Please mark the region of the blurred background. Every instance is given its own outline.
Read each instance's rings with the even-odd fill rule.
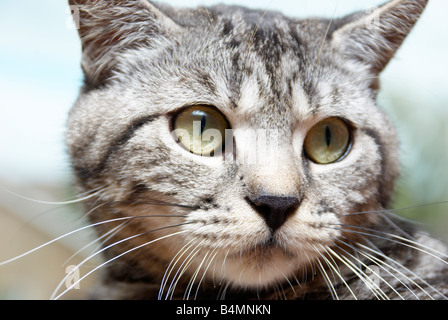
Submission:
[[[83,225],[82,210],[78,205],[66,205],[49,202],[61,202],[76,198],[64,142],[65,126],[68,112],[76,97],[82,81],[80,65],[80,44],[65,0],[0,0],[0,255],[0,262],[21,254]],[[394,59],[382,75],[383,88],[378,102],[391,116],[398,128],[402,144],[401,148],[403,171],[395,204],[396,208],[412,208],[398,211],[402,215],[426,223],[441,237],[446,237],[448,227],[448,204],[439,202],[448,201],[448,125],[448,82],[447,77],[448,33],[448,2],[444,0],[431,0],[422,18]],[[93,239],[93,234],[87,229],[64,238],[15,261],[0,266],[0,299],[48,299],[71,265],[76,265],[86,258],[94,247],[72,255]],[[315,16],[341,16],[356,10],[364,10],[384,3],[377,0],[256,0],[244,1],[168,0],[164,2],[179,6],[209,5],[219,3],[232,3],[260,9],[278,10],[290,16],[300,17]],[[80,298],[96,277],[94,273],[82,282],[79,290],[70,290],[65,298]],[[80,269],[81,277],[98,264],[98,259],[90,259]]]

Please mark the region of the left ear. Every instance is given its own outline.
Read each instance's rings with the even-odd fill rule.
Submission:
[[[429,0],[393,0],[372,11],[355,19],[336,30],[332,35],[332,45],[347,58],[356,60],[369,66],[374,73],[379,73],[383,70],[394,55],[419,18],[427,4]]]
[[[82,67],[87,81],[92,87],[97,87],[105,83],[111,76],[117,62],[117,57],[125,50],[141,46],[150,46],[156,37],[168,37],[177,32],[181,32],[182,28],[160,11],[147,0],[69,0],[69,4],[77,10],[79,26],[78,32],[82,43]]]

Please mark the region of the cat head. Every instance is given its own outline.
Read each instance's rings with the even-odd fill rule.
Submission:
[[[283,281],[310,267],[317,258],[363,238],[350,227],[371,226],[382,222],[378,215],[354,213],[383,210],[389,204],[399,170],[397,138],[392,124],[376,104],[380,74],[417,21],[427,2],[423,0],[394,0],[369,12],[356,13],[340,19],[293,19],[276,12],[251,10],[234,6],[188,9],[176,9],[144,0],[104,1],[70,0],[79,18],[79,31],[83,49],[82,64],[86,82],[69,117],[67,142],[78,185],[85,192],[95,191],[95,197],[87,205],[88,217],[94,222],[123,218],[99,225],[98,234],[107,236],[108,256],[118,256],[153,277],[181,270],[187,281],[196,276],[225,282],[237,287],[262,288]]]

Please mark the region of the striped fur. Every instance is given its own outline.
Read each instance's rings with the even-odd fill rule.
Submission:
[[[70,0],[70,4],[80,7],[80,34],[83,47],[82,65],[86,76],[85,85],[70,115],[67,142],[79,188],[83,191],[101,190],[85,207],[92,223],[119,217],[130,217],[126,224],[110,223],[98,226],[98,236],[106,235],[104,258],[113,260],[103,267],[104,280],[91,297],[125,299],[240,297],[329,299],[334,298],[440,298],[447,294],[446,247],[429,238],[415,235],[411,227],[393,219],[383,210],[388,207],[399,172],[398,145],[394,127],[375,102],[379,86],[378,77],[416,22],[427,2],[423,0],[393,0],[370,14],[360,13],[333,20],[318,19],[298,20],[276,12],[251,10],[243,7],[221,5],[209,8],[177,9],[143,0],[109,1]],[[178,109],[197,104],[214,106],[226,117],[233,130],[233,149],[219,157],[202,157],[187,152],[178,145],[171,133],[171,118]],[[344,160],[328,165],[318,165],[307,159],[303,151],[303,139],[314,124],[327,117],[341,117],[351,124],[353,144]],[[274,233],[246,199],[262,192],[300,199],[300,205]],[[381,269],[381,290],[372,289],[366,284],[371,264]],[[267,133],[270,150],[256,148],[251,133]],[[438,259],[427,253],[426,244],[437,250]],[[121,231],[107,234],[116,227]]]

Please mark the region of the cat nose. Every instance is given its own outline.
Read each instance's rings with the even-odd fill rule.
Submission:
[[[252,199],[246,198],[249,203],[256,211],[262,215],[265,220],[267,225],[273,232],[279,228],[294,211],[299,207],[300,201],[297,197],[281,196],[262,195]]]

